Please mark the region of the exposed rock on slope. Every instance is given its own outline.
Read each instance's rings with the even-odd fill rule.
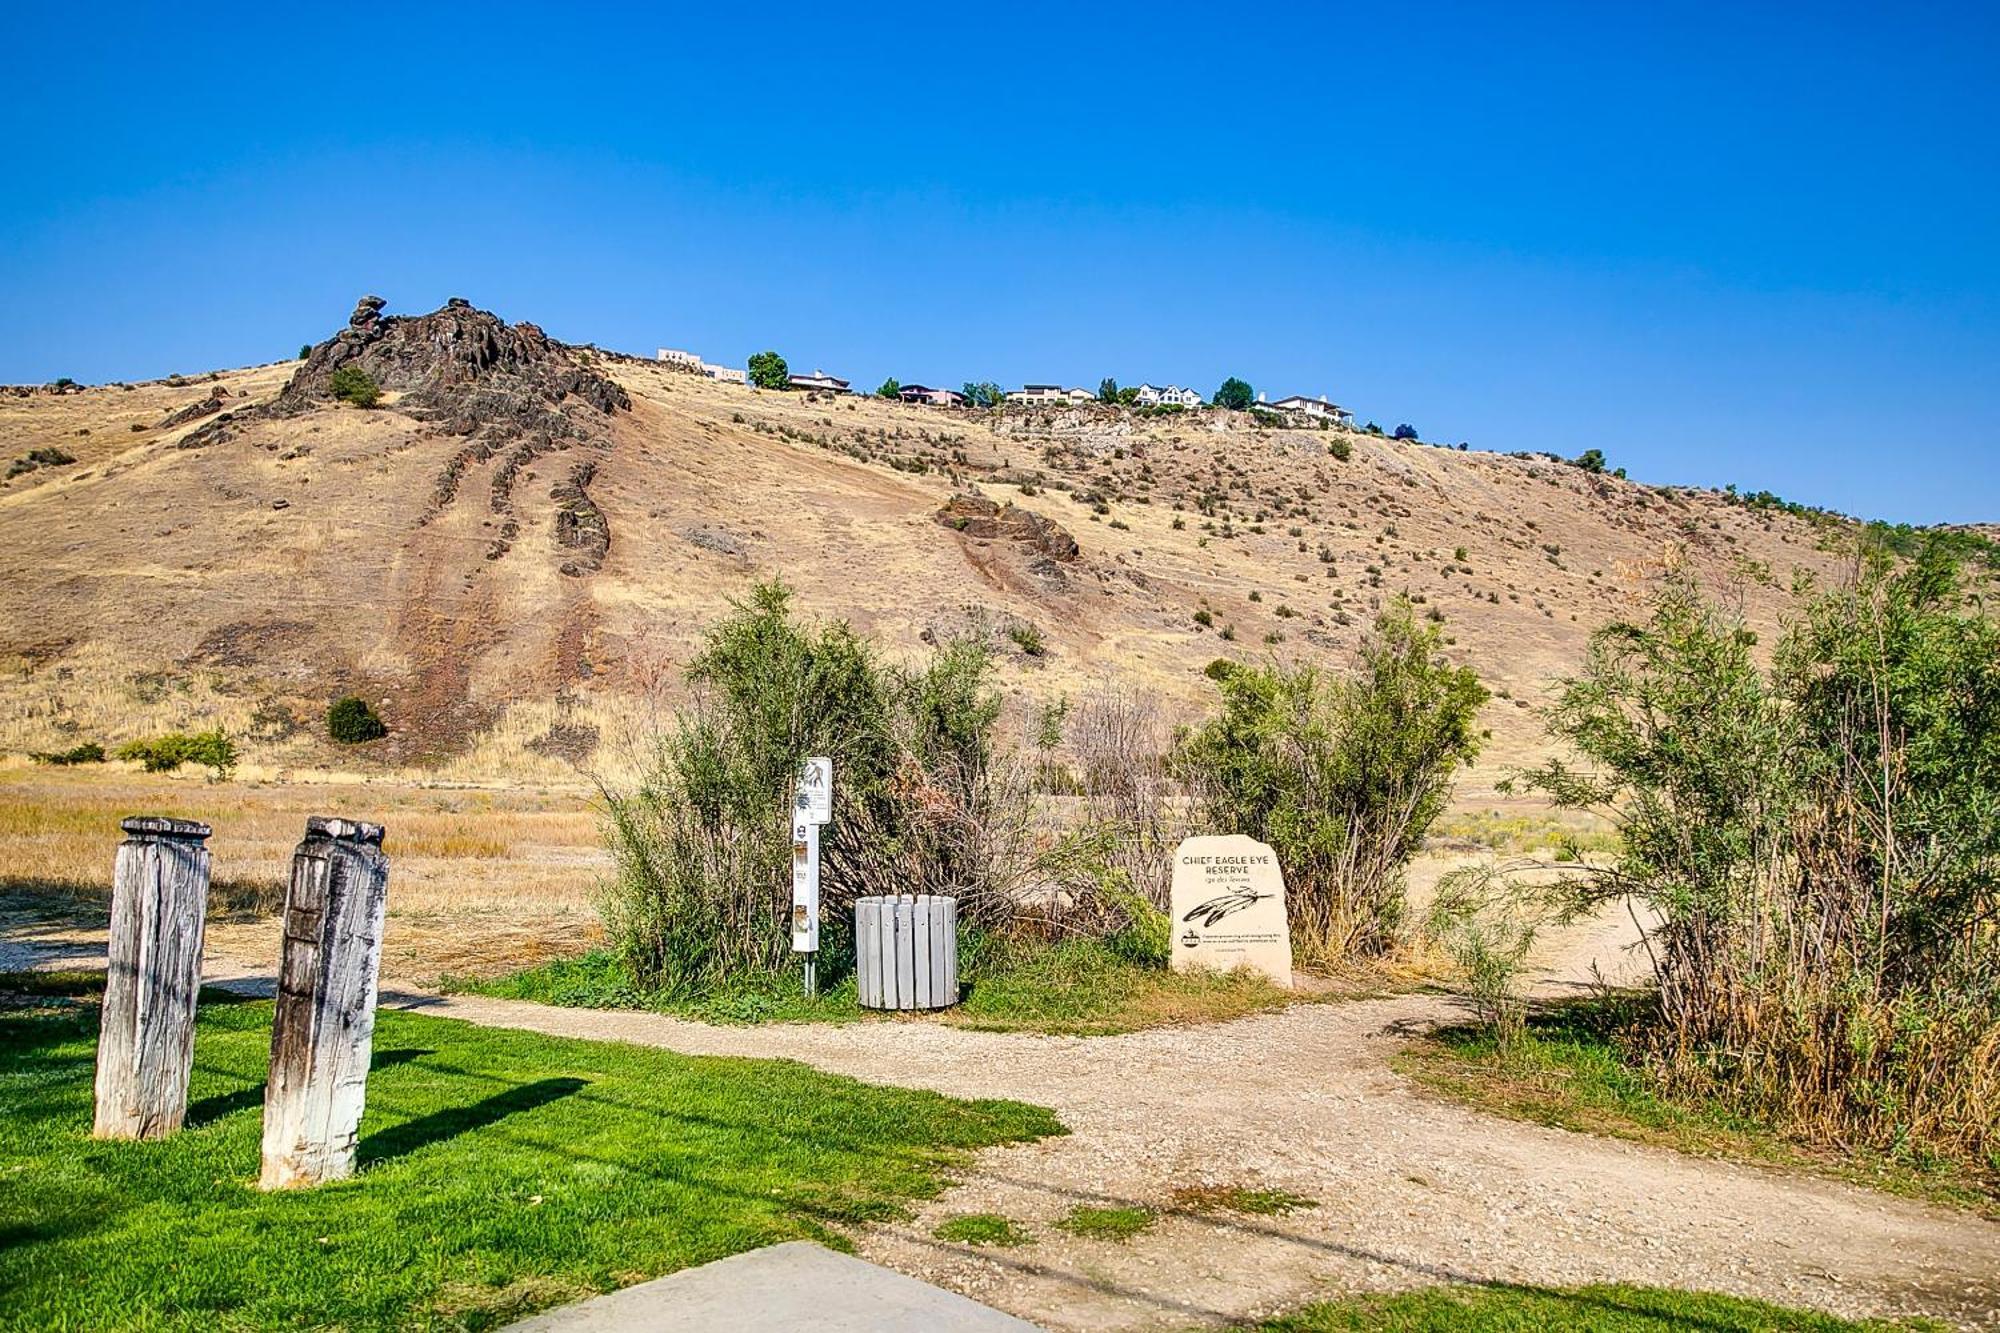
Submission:
[[[1010,503],[1000,504],[982,495],[963,493],[954,495],[937,513],[937,522],[974,538],[1006,540],[1023,544],[1051,561],[1071,564],[1079,558],[1079,547],[1074,537],[1058,524],[1033,511]]]

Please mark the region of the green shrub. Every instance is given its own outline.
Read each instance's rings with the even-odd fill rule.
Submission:
[[[89,763],[103,763],[107,757],[105,748],[98,742],[84,742],[66,751],[54,752],[34,752],[30,758],[37,764],[57,766],[70,766]]]
[[[846,907],[860,893],[955,892],[962,921],[996,921],[1016,909],[1005,858],[1026,841],[1010,834],[1017,818],[1006,807],[1027,793],[1004,788],[993,771],[993,736],[1001,701],[986,688],[992,663],[976,639],[947,640],[920,669],[886,663],[844,622],[802,626],[791,615],[788,589],[765,583],[710,633],[687,673],[698,695],[658,741],[655,765],[635,790],[603,792],[617,871],[602,903],[611,935],[640,985],[686,995],[734,976],[789,968],[790,842],[783,809],[807,755],[831,756],[836,780],[834,821],[822,831],[822,975],[835,976],[851,956]]]
[[[1352,445],[1346,438],[1336,438],[1329,443],[1328,450],[1329,454],[1337,460],[1345,462],[1350,460],[1352,453]]]
[[[330,377],[330,387],[335,398],[361,408],[373,408],[380,399],[380,387],[373,377],[360,367],[349,365],[336,368]]]
[[[1603,810],[1619,828],[1621,852],[1612,866],[1580,869],[1568,883],[1581,906],[1636,897],[1660,919],[1647,944],[1661,992],[1657,1018],[1641,1036],[1653,1061],[1686,1090],[1724,1097],[1815,1140],[1991,1160],[2000,1149],[2000,955],[1994,869],[2000,862],[2000,626],[1963,599],[1949,553],[1933,546],[1900,570],[1875,560],[1848,586],[1811,596],[1763,667],[1741,617],[1709,602],[1687,574],[1667,581],[1647,621],[1607,625],[1594,636],[1583,672],[1565,681],[1549,715],[1552,732],[1588,764],[1548,763],[1527,779],[1565,808]]]
[[[1027,622],[1014,624],[1008,631],[1008,635],[1012,642],[1025,654],[1032,657],[1042,657],[1047,651],[1045,640],[1037,627]]]
[[[747,363],[747,377],[751,385],[758,388],[781,390],[789,388],[790,376],[786,359],[774,351],[766,351],[751,355]]]
[[[148,773],[172,772],[189,763],[209,768],[212,780],[226,779],[234,770],[238,761],[238,752],[232,739],[221,728],[193,734],[170,733],[147,740],[136,740],[117,747],[113,757],[123,760],[140,762]]]
[[[387,734],[387,728],[373,708],[363,699],[354,695],[348,695],[336,701],[329,707],[326,718],[328,734],[333,741],[343,744],[359,744],[381,738]]]
[[[1174,762],[1211,831],[1246,833],[1273,846],[1284,869],[1295,950],[1311,964],[1385,952],[1394,941],[1403,913],[1403,870],[1449,798],[1454,770],[1476,757],[1480,741],[1473,722],[1488,696],[1470,668],[1453,666],[1441,659],[1442,636],[1434,626],[1419,626],[1408,602],[1400,599],[1380,616],[1359,650],[1354,676],[1334,679],[1310,665],[1253,667],[1218,659],[1205,670],[1222,694],[1222,713],[1184,736]]]

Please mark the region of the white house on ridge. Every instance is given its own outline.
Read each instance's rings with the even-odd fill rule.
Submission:
[[[1142,384],[1136,392],[1135,403],[1140,406],[1175,406],[1188,408],[1201,406],[1203,400],[1200,394],[1193,390],[1177,386],[1158,388],[1149,384]]]

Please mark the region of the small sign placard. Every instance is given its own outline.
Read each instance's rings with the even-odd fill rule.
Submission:
[[[1171,887],[1171,953],[1175,969],[1208,968],[1224,972],[1243,966],[1266,975],[1275,985],[1288,988],[1292,985],[1290,943],[1282,873],[1273,848],[1244,835],[1189,837],[1177,848]]]

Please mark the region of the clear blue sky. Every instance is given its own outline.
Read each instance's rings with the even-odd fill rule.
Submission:
[[[365,291],[411,312],[459,295],[567,339],[644,352],[669,344],[735,363],[764,346],[858,381],[1183,381],[1207,393],[1231,373],[1272,394],[1325,392],[1367,418],[1488,449],[1603,450],[1644,480],[1738,485],[1893,520],[2000,520],[2000,7],[1695,6],[1009,7],[966,18],[940,5],[867,15],[828,6],[641,6],[560,13],[492,8],[10,7],[0,203],[0,381],[137,378],[276,359],[331,333]]]

